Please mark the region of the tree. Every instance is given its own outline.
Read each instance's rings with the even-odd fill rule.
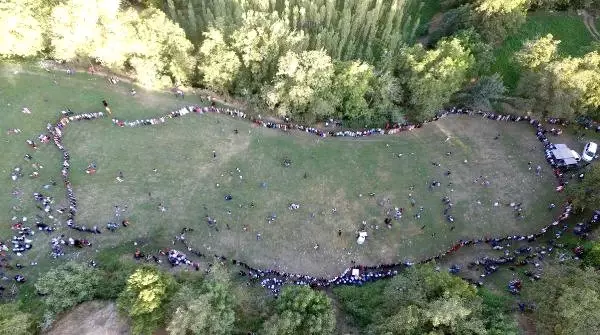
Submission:
[[[187,39],[184,32],[179,26],[168,19],[162,11],[151,7],[140,12],[138,20],[132,20],[131,25],[137,39],[131,41],[130,54],[128,61],[129,66],[135,71],[136,78],[141,85],[153,88],[159,88],[169,86],[173,84],[187,84],[195,63],[192,53],[193,45]]]
[[[586,171],[582,171],[584,174],[584,179],[578,183],[569,183],[567,190],[567,195],[572,202],[575,208],[582,210],[587,209],[596,210],[598,205],[600,202],[600,184],[600,166],[592,163]]]
[[[362,62],[353,61],[349,62],[337,62],[335,65],[335,74],[333,81],[332,93],[335,98],[337,107],[337,116],[351,119],[364,118],[368,117],[372,112],[370,108],[368,98],[372,93],[373,83],[375,76],[372,66]]]
[[[462,104],[472,109],[491,110],[492,108],[492,102],[496,101],[503,98],[506,91],[506,89],[499,74],[496,73],[490,76],[485,76],[480,78],[476,82],[465,89],[461,92],[457,93],[456,100]]]
[[[204,40],[199,51],[199,57],[198,68],[202,75],[202,81],[208,87],[220,93],[231,93],[235,81],[239,72],[241,66],[241,62],[237,55],[228,45],[225,41],[222,32],[211,27],[209,31],[204,33]]]
[[[279,59],[289,51],[299,51],[303,49],[301,45],[306,42],[304,33],[290,30],[286,22],[278,17],[277,13],[268,14],[260,12],[248,11],[244,13],[241,27],[234,31],[231,36],[231,48],[239,55],[242,65],[242,71],[238,85],[238,92],[243,95],[259,93],[265,84],[273,79],[278,70]]]
[[[595,334],[600,324],[600,311],[597,307],[600,303],[600,273],[592,268],[581,269],[574,266],[561,265],[557,267],[552,267],[546,270],[546,274],[538,284],[531,287],[528,298],[533,299],[537,307],[535,311],[536,325],[539,333],[566,334]]]
[[[476,289],[459,278],[452,276],[446,272],[436,272],[430,264],[416,268],[412,268],[393,278],[383,293],[386,298],[377,314],[378,318],[369,329],[370,333],[377,334],[486,334],[482,313],[481,299],[476,295]]]
[[[473,15],[473,24],[477,27],[479,32],[489,41],[494,43],[501,42],[507,36],[515,31],[525,22],[527,5],[529,0],[477,0],[474,2]]]
[[[79,56],[89,56],[96,46],[103,26],[108,25],[115,20],[120,4],[120,0],[99,0],[95,1],[79,0],[67,0],[61,2],[52,9],[50,29],[50,41],[52,49],[52,55],[57,59],[69,61],[74,59]]]
[[[143,334],[150,333],[160,325],[164,318],[164,307],[169,298],[172,291],[174,281],[171,277],[152,267],[144,267],[135,271],[128,279],[126,288],[120,295],[117,302],[120,309],[132,318],[133,324],[132,332],[135,334]]]
[[[35,332],[33,319],[30,314],[19,311],[19,306],[15,303],[2,303],[0,306],[0,334],[21,335],[27,335]]]
[[[40,277],[36,280],[35,287],[38,293],[43,296],[44,306],[50,314],[47,314],[51,317],[80,303],[94,298],[97,288],[100,284],[100,275],[98,271],[85,265],[73,262],[70,262],[52,269]]]
[[[409,109],[407,116],[414,121],[420,122],[430,118],[448,102],[453,94],[459,90],[467,79],[467,75],[474,64],[475,60],[469,49],[464,46],[459,39],[453,38],[449,39],[443,39],[437,44],[435,49],[425,50],[423,46],[418,44],[410,48],[403,49],[400,56],[399,72],[398,76],[403,82],[408,98],[407,104]]]
[[[279,60],[277,73],[272,85],[265,94],[265,101],[268,106],[276,111],[278,115],[330,115],[333,111],[334,106],[326,101],[331,89],[334,68],[330,57],[322,50],[320,51],[305,51],[299,54],[289,51]]]
[[[209,275],[205,282],[200,290],[185,286],[180,289],[173,299],[170,309],[175,311],[167,328],[168,334],[175,335],[197,334],[218,335],[232,334],[235,320],[234,303],[228,278],[224,276]],[[217,266],[210,270],[214,273],[219,271]]]
[[[284,288],[281,295],[277,301],[276,310],[278,311],[266,322],[264,332],[269,335],[298,334],[331,334],[335,326],[335,318],[333,313],[331,301],[324,293],[315,291],[306,286],[298,287],[293,286]]]
[[[552,34],[548,34],[544,37],[542,37],[535,40],[529,40],[524,43],[522,49],[515,53],[515,60],[523,69],[534,71],[539,69],[543,66],[555,60],[558,55],[558,46],[561,42],[554,39]]]
[[[584,256],[584,261],[586,265],[592,266],[596,268],[600,268],[600,242],[598,241],[594,241],[591,246],[586,252]]]
[[[0,2],[0,57],[31,57],[36,55],[44,48],[43,28],[34,11],[32,10],[30,0],[5,0]]]
[[[462,45],[469,50],[469,52],[474,56],[475,62],[472,68],[471,72],[474,76],[489,73],[490,66],[494,63],[495,59],[492,49],[492,46],[484,41],[480,34],[473,28],[461,30],[455,33],[453,37],[459,40]]]
[[[520,81],[518,91],[524,96],[535,100],[535,112],[544,117],[558,117],[568,119],[572,119],[576,116],[594,115],[600,106],[600,87],[598,83],[600,79],[600,53],[592,52],[580,57],[569,57],[553,61],[541,67],[536,71],[531,71],[525,74]]]

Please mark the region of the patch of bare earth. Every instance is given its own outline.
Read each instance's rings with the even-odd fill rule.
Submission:
[[[84,335],[102,335],[129,334],[129,325],[126,319],[119,315],[115,302],[95,301],[89,301],[81,304],[62,316],[55,324],[51,330],[45,333],[47,335],[69,335],[73,334]]]

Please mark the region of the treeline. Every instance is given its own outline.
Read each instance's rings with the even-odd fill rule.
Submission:
[[[96,267],[70,262],[56,267],[41,275],[19,302],[0,304],[0,330],[3,334],[22,335],[38,333],[51,327],[58,316],[83,302],[93,300],[116,300],[120,313],[130,319],[132,334],[152,334],[157,328],[163,328],[171,335],[220,335],[253,333],[274,335],[295,334],[331,335],[336,327],[333,298],[357,327],[367,334],[516,334],[516,324],[510,313],[509,299],[504,299],[479,289],[444,271],[436,271],[432,265],[420,266],[404,271],[394,278],[358,287],[347,286],[335,289],[331,298],[324,293],[305,286],[285,286],[277,299],[265,296],[264,289],[249,287],[236,279],[239,275],[217,262],[208,273],[182,272],[171,274],[159,268],[120,260],[111,260]]]
[[[306,48],[310,50],[325,49],[334,60],[350,60],[361,59],[376,65],[387,54],[396,54],[404,42],[413,41],[415,31],[420,22],[417,14],[420,1],[412,0],[370,0],[348,1],[314,0],[199,0],[166,0],[164,4],[165,11],[177,22],[181,24],[195,43],[200,43],[203,39],[203,33],[212,28],[236,28],[243,20],[244,13],[251,11],[266,13],[276,13],[290,30],[302,31],[307,38]]]
[[[443,13],[435,31],[413,44],[423,3],[415,0],[359,0],[355,1],[263,0],[168,0],[164,2],[152,0],[94,0],[5,0],[0,5],[0,56],[18,58],[44,56],[62,60],[98,63],[130,76],[146,87],[161,88],[176,85],[191,85],[211,89],[222,95],[240,97],[259,110],[267,110],[308,123],[330,117],[344,119],[359,127],[408,120],[418,122],[428,119],[447,104],[480,109],[494,109],[500,103],[514,107],[518,113],[571,118],[580,116],[597,117],[600,97],[597,86],[596,56],[593,52],[580,59],[551,57],[545,65],[533,68],[516,60],[527,74],[521,86],[539,88],[537,93],[530,89],[510,93],[518,96],[508,97],[501,77],[489,70],[494,58],[492,49],[524,22],[528,9],[540,7],[578,6],[594,9],[598,1],[464,0],[447,0],[442,3]],[[184,26],[185,31],[167,17],[166,13]],[[569,71],[560,70],[569,63]]]
[[[332,334],[335,327],[335,318],[331,299],[322,292],[306,287],[292,286],[284,288],[277,299],[267,297],[263,288],[243,286],[229,269],[217,262],[208,273],[184,271],[174,275],[158,267],[135,264],[129,261],[111,260],[94,268],[74,261],[56,267],[41,275],[19,301],[0,304],[0,334],[31,335],[50,329],[60,314],[69,310],[82,302],[94,300],[116,300],[119,313],[130,320],[131,333],[138,335],[151,334],[160,327],[171,335],[216,335],[256,333],[265,334]]]
[[[0,3],[0,35],[2,39],[0,46],[0,57],[27,58],[41,55],[64,61],[79,61],[84,64],[90,61],[104,65],[112,69],[132,76],[143,86],[154,88],[169,86],[175,84],[190,84],[195,65],[193,54],[194,47],[180,27],[174,23],[159,9],[149,8],[139,11],[132,8],[122,8],[120,0],[5,0]]]

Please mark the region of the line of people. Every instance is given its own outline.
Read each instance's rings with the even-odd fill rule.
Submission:
[[[287,274],[271,270],[252,269],[243,262],[234,261],[233,263],[247,267],[249,277],[260,278],[269,275],[286,278],[295,278],[294,283],[319,286],[328,286],[332,284],[359,284],[368,281],[389,276],[395,275],[398,267],[411,266],[413,262],[407,262],[394,264],[378,265],[374,267],[363,267],[363,271],[357,275],[348,269],[340,276],[329,279],[319,278],[306,275]],[[69,204],[69,215],[66,224],[71,228],[86,232],[99,233],[98,229],[90,229],[75,224],[75,218],[77,210],[77,203],[69,177],[70,157],[68,152],[62,144],[62,132],[70,121],[91,120],[105,116],[101,113],[88,113],[63,117],[53,126],[49,124],[48,128],[55,144],[63,154],[64,159],[62,173]],[[340,136],[359,137],[380,134],[392,134],[421,127],[423,124],[395,124],[384,129],[376,128],[364,131],[326,132],[313,127],[309,127],[288,123],[263,122],[260,118],[252,120],[257,124],[265,127],[285,130],[294,129],[311,133],[322,137],[333,136]],[[189,106],[169,113],[165,117],[133,121],[123,121],[113,118],[113,123],[122,127],[127,126],[150,125],[164,123],[167,119],[182,116],[192,112],[200,114],[210,112],[226,114],[233,117],[246,118],[246,114],[238,110],[225,108]],[[500,238],[489,238],[459,241],[446,251],[439,255],[422,260],[418,263],[425,263],[445,256],[456,251],[464,246],[472,244],[498,242],[511,239],[532,241],[546,232],[548,228],[568,218],[572,208],[568,203],[558,220],[543,228],[536,234],[518,236],[514,235]],[[545,132],[539,133],[543,128],[539,121],[524,117],[509,115],[502,115],[493,113],[453,108],[439,112],[434,119],[426,122],[434,121],[451,114],[457,114],[478,115],[490,119],[501,121],[529,121],[538,131],[538,139],[545,144],[550,143],[545,136]],[[198,256],[205,256],[198,252],[193,252]],[[191,246],[187,248],[192,252]]]

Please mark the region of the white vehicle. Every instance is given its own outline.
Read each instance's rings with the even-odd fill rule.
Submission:
[[[596,154],[597,150],[597,144],[594,142],[588,142],[585,146],[582,155],[583,160],[587,162],[591,162],[594,158]]]

